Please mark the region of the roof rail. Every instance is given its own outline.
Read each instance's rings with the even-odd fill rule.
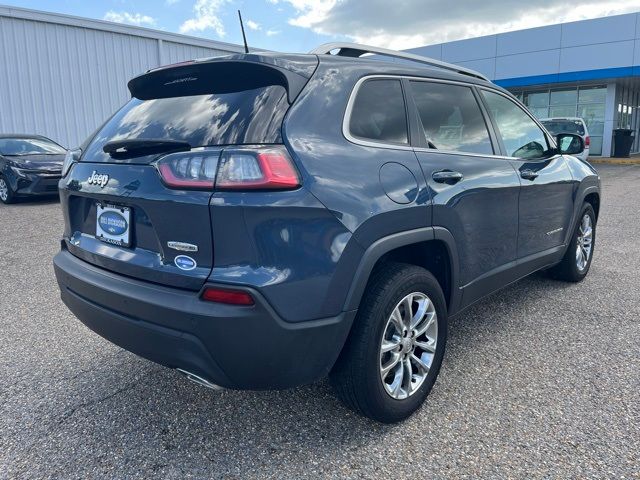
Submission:
[[[434,59],[409,53],[394,50],[348,42],[334,42],[321,45],[309,52],[311,54],[319,54],[317,55],[329,54],[334,50],[339,50],[336,55],[341,56],[358,58],[368,53],[403,59],[463,74],[487,81],[491,81],[484,75],[471,69]]]

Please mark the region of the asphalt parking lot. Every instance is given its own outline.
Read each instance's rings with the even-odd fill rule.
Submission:
[[[342,478],[640,478],[640,166],[599,166],[605,189],[591,273],[581,285],[567,285],[536,275],[498,293],[451,322],[448,349],[441,375],[424,407],[413,418],[396,426],[383,426],[349,413],[333,396],[326,382],[283,392],[211,391],[190,383],[176,373],[139,358],[111,344],[89,331],[67,311],[59,298],[51,263],[62,229],[62,217],[57,201],[35,201],[0,208],[0,478]]]

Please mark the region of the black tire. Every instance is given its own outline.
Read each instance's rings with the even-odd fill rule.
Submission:
[[[596,237],[596,220],[595,213],[591,204],[585,203],[582,207],[581,211],[567,250],[561,262],[548,270],[549,275],[553,278],[564,281],[577,283],[583,280],[588,274],[593,257]],[[591,243],[591,248],[584,268],[580,269],[577,260],[577,254],[578,242],[581,235],[581,230],[582,220],[586,215],[589,216],[592,228]]]
[[[3,189],[3,184],[6,189],[4,194],[0,193],[0,202],[5,204],[9,204],[14,203],[15,199],[15,195],[8,181],[0,174],[0,191],[4,190]]]
[[[350,335],[340,356],[329,377],[337,396],[350,408],[356,412],[380,422],[391,423],[402,421],[415,412],[422,404],[432,388],[441,366],[444,354],[447,334],[447,313],[446,304],[441,287],[433,275],[425,269],[412,265],[396,263],[387,263],[373,273],[364,295]],[[387,322],[391,314],[402,299],[414,292],[421,293],[427,296],[434,306],[437,317],[437,341],[431,365],[420,387],[415,389],[414,393],[403,399],[395,399],[386,390],[381,377],[381,344],[383,335],[388,330]]]

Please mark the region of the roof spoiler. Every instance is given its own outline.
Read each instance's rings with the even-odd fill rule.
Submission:
[[[228,56],[189,61],[157,68],[131,79],[128,83],[128,87],[133,97],[143,100],[179,96],[218,93],[226,93],[274,85],[281,85],[287,90],[289,103],[293,102],[302,89],[317,66],[317,58],[311,63],[308,56],[304,63],[260,55],[233,55]]]
[[[474,70],[463,67],[431,58],[405,52],[354,43],[342,42],[333,42],[321,45],[309,52],[311,54],[321,55],[328,54],[335,50],[339,51],[334,55],[348,57],[359,58],[366,54],[374,54],[407,60],[426,65],[466,75],[489,82],[488,77]]]

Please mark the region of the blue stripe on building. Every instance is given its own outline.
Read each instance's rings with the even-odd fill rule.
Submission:
[[[638,66],[622,67],[559,73],[555,74],[499,79],[495,80],[494,83],[505,88],[524,86],[539,85],[558,83],[565,83],[581,81],[614,79],[633,76],[640,77],[640,65]]]

